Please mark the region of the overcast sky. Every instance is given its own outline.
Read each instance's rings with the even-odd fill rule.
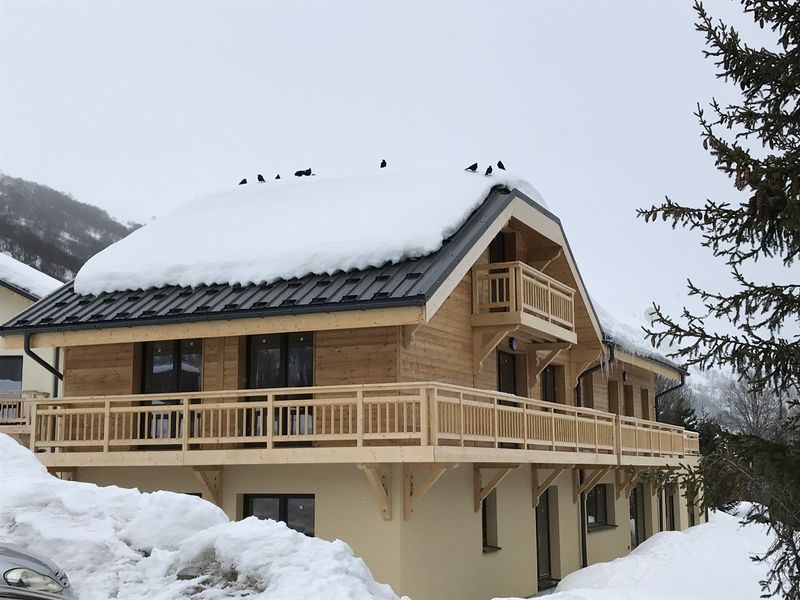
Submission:
[[[726,276],[693,235],[635,219],[635,209],[660,202],[665,194],[688,203],[734,198],[729,181],[717,172],[702,149],[693,112],[698,101],[731,96],[701,53],[703,45],[689,0],[432,2],[330,1],[169,1],[0,0],[0,171],[40,182],[102,207],[116,217],[144,222],[202,193],[218,190],[262,171],[268,177],[309,166],[324,176],[369,171],[384,157],[392,168],[432,164],[456,166],[500,160],[530,179],[561,219],[590,292],[604,305],[640,317],[653,299],[677,311],[685,300],[685,277],[713,286],[725,285]],[[736,2],[706,1],[712,13],[745,24]],[[785,272],[760,266],[763,276],[785,278]]]

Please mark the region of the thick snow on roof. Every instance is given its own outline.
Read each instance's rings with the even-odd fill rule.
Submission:
[[[170,492],[141,493],[137,490],[62,480],[51,476],[33,454],[4,434],[0,434],[0,454],[4,458],[0,475],[0,542],[19,546],[50,559],[66,571],[80,600],[137,599],[174,600],[179,598],[277,600],[320,598],[332,600],[399,600],[389,586],[376,583],[365,563],[342,541],[329,542],[290,530],[284,524],[252,518],[232,523],[220,509],[201,498]]]
[[[396,172],[386,169],[368,177],[341,179],[306,177],[242,185],[193,200],[140,229],[96,255],[85,264],[76,277],[75,289],[80,295],[172,285],[195,286],[203,284],[249,284],[376,266],[433,253],[460,227],[497,184],[519,189],[540,203],[541,197],[530,184],[505,172],[489,177],[459,170]]]
[[[599,319],[605,338],[626,351],[632,354],[657,361],[677,368],[677,364],[658,351],[646,338],[642,327],[648,325],[645,313],[639,318],[618,310],[612,313],[592,299],[592,303]]]
[[[17,260],[6,254],[0,252],[0,281],[4,282],[28,292],[34,296],[41,298],[63,285],[61,282]]]

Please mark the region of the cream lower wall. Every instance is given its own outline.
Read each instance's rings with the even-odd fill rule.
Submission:
[[[393,520],[384,522],[366,478],[355,465],[289,465],[227,466],[223,473],[222,507],[231,518],[242,517],[242,496],[248,493],[315,494],[315,534],[326,540],[343,539],[365,560],[377,580],[390,584],[397,593],[418,600],[487,600],[497,597],[527,597],[537,592],[536,524],[531,491],[531,468],[525,464],[512,471],[496,489],[499,552],[483,553],[480,512],[473,511],[473,465],[463,464],[446,472],[416,506],[410,520],[403,521],[403,465],[391,466]],[[552,573],[558,580],[581,567],[579,504],[573,502],[572,472],[565,469],[549,488]],[[136,487],[142,491],[167,490],[189,493],[202,492],[202,487],[190,469],[181,467],[80,468],[75,479],[106,485]],[[608,494],[617,527],[590,532],[587,536],[587,551],[590,564],[623,556],[629,549],[628,498],[616,499],[612,485]],[[651,535],[658,522],[657,496],[645,495],[646,535]],[[676,524],[685,529],[688,519],[685,499],[676,498]],[[539,481],[543,481],[550,471],[539,469]],[[494,472],[484,473],[484,484]],[[611,474],[602,483],[614,483]]]

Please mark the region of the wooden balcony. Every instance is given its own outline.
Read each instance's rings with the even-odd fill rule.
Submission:
[[[695,450],[682,428],[617,416],[594,410],[538,401],[491,391],[426,382],[414,383],[224,391],[183,394],[92,397],[39,400],[31,403],[31,448],[50,467],[133,465],[209,465],[277,463],[444,463],[467,462],[494,463],[546,463],[576,465],[676,464]]]
[[[5,433],[10,435],[21,434],[28,434],[30,425],[30,404],[32,400],[47,398],[49,395],[45,393],[24,390],[20,391],[6,391],[0,391],[0,433]]]
[[[521,262],[517,261],[476,265],[472,270],[473,288],[473,327],[518,325],[543,338],[554,341],[576,342],[574,308],[575,290],[551,277]]]

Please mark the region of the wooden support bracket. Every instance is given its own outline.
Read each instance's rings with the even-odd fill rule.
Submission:
[[[489,355],[502,341],[506,337],[518,329],[518,327],[501,326],[499,327],[489,327],[473,328],[473,352],[474,362],[473,367],[474,375],[478,375],[482,368],[483,363]],[[487,332],[490,336],[488,340],[484,340],[484,336]]]
[[[474,489],[474,511],[479,512],[482,503],[486,498],[512,470],[520,466],[516,464],[510,465],[475,464],[473,467]],[[490,481],[484,487],[482,483],[482,470],[493,470],[497,471]]]
[[[531,351],[531,363],[532,380],[536,381],[541,373],[562,351],[569,350],[573,344],[566,342],[553,342],[547,343],[532,344],[530,347]],[[539,357],[539,352],[548,352],[543,358]]]
[[[375,496],[379,506],[383,520],[388,521],[392,521],[392,498],[391,475],[391,465],[365,464],[359,464],[358,467],[365,475]]]
[[[577,469],[573,469],[573,502],[577,503],[581,494],[586,493],[592,490],[613,467],[603,467],[592,471],[586,478],[582,484],[579,483],[577,475]]]
[[[551,472],[540,484],[539,482],[537,465],[533,464],[531,465],[532,477],[532,504],[533,508],[537,508],[541,496],[560,474],[564,471],[566,467],[554,467]]]
[[[446,471],[457,466],[457,464],[437,464],[430,465],[418,465],[408,464],[404,465],[404,520],[409,520],[416,505]],[[417,473],[424,470],[428,471],[425,477],[419,484],[415,480]]]
[[[615,483],[616,491],[616,497],[619,498],[623,495],[627,498],[635,486],[639,481],[640,477],[640,472],[635,470],[626,470],[624,480],[621,476],[620,471],[618,469]]]
[[[191,467],[197,479],[203,488],[202,491],[204,496],[216,505],[221,507],[222,495],[222,484],[223,466],[202,467]]]

